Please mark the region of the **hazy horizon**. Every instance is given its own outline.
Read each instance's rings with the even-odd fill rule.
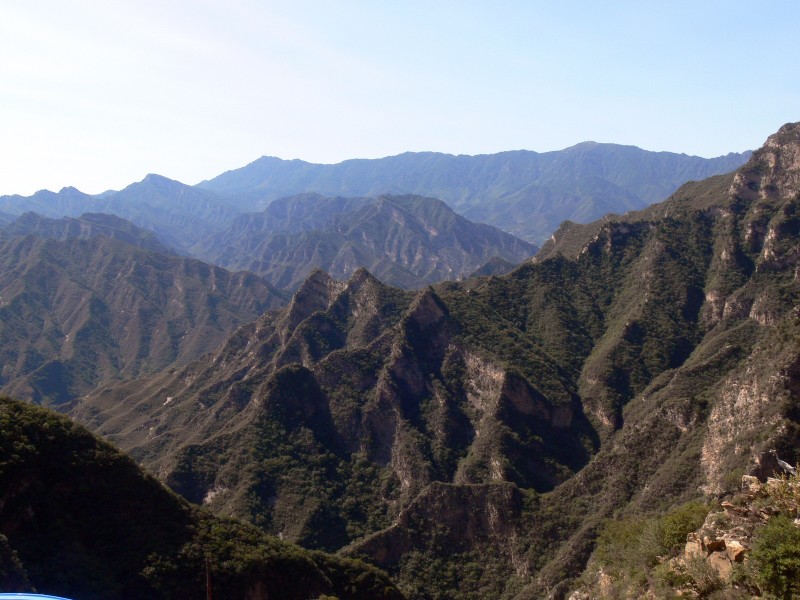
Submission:
[[[712,158],[756,148],[784,123],[799,120],[800,88],[792,62],[800,44],[794,31],[800,7],[781,1],[757,9],[743,2],[596,5],[592,3],[552,6],[510,1],[491,7],[475,2],[430,4],[414,1],[395,6],[349,1],[339,3],[234,1],[105,3],[93,0],[71,2],[9,0],[0,23],[0,140],[0,194],[26,194],[72,186],[91,194],[121,188],[153,172],[191,185],[267,155],[322,164],[424,151],[474,155],[521,149],[542,152],[560,150],[588,140]]]

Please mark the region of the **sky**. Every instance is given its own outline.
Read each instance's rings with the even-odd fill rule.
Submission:
[[[688,2],[490,1],[225,0],[2,0],[0,7],[0,194],[30,194],[38,190],[73,186],[88,193],[119,189],[154,172],[192,185],[266,155],[331,164],[351,158],[376,158],[411,151],[481,154],[520,149],[550,152],[589,140],[709,157],[756,148],[785,122],[800,121],[800,3],[780,0],[763,3],[707,0]]]

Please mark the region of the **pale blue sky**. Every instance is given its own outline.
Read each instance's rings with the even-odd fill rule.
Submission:
[[[2,0],[0,7],[0,194],[25,193],[71,185],[89,193],[118,189],[153,172],[191,184],[267,155],[326,163],[428,150],[468,155],[513,149],[557,150],[588,139],[711,157],[757,147],[784,122],[800,120],[800,3],[786,1],[758,2],[541,2],[323,1],[193,0]]]

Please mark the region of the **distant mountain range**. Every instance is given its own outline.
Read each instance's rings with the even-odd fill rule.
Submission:
[[[192,187],[157,175],[150,175],[122,190],[91,196],[69,187],[58,192],[42,191],[30,196],[0,196],[0,226],[13,216],[32,211],[48,218],[77,217],[85,213],[111,213],[155,233],[162,243],[183,254],[206,257],[216,255],[203,245],[206,240],[219,240],[222,233],[230,231],[239,237],[246,231],[274,231],[295,233],[327,226],[330,211],[345,212],[357,206],[359,198],[375,198],[386,195],[417,195],[439,199],[469,220],[492,225],[535,244],[542,244],[564,220],[587,223],[610,212],[624,213],[663,199],[685,182],[731,171],[747,161],[749,152],[708,159],[664,152],[649,152],[635,147],[587,142],[561,151],[542,153],[518,151],[476,156],[457,156],[434,153],[408,153],[376,160],[349,160],[332,166],[265,157]],[[271,202],[292,195],[315,193],[327,198],[355,198],[348,207],[340,200],[320,209],[313,218],[306,212],[286,212],[286,206],[270,210]],[[248,216],[262,225],[234,223],[239,215],[260,212],[260,217]]]
[[[280,288],[294,290],[314,268],[323,268],[342,278],[365,266],[389,284],[413,288],[446,279],[463,278],[495,256],[515,264],[533,256],[539,248],[490,226],[469,222],[437,199],[420,197],[326,198],[316,194],[304,194],[277,200],[259,213],[238,213],[227,200],[210,192],[151,175],[115,194],[99,197],[89,196],[68,188],[56,194],[40,192],[31,197],[3,197],[0,204],[11,210],[30,210],[0,230],[1,238],[30,232],[57,239],[94,236],[101,233],[165,252],[192,256],[224,267],[255,272]],[[102,212],[115,215],[102,218]]]
[[[74,188],[65,188],[57,193],[44,190],[29,197],[17,196],[5,196],[0,198],[0,211],[16,214],[32,212],[48,218],[77,217],[86,213],[104,213],[116,215],[156,234],[161,242],[183,254],[188,254],[188,249],[200,239],[229,224],[240,212],[216,194],[156,175],[150,174],[140,182],[132,184],[120,191],[94,196],[82,193]]]
[[[20,236],[33,235],[43,238],[59,240],[76,239],[88,239],[103,236],[119,240],[144,249],[165,254],[174,254],[173,250],[163,244],[153,232],[138,227],[126,220],[111,214],[99,213],[86,213],[77,218],[67,217],[52,219],[43,217],[31,211],[9,221],[5,226],[0,225],[0,241]]]
[[[746,162],[751,152],[737,153],[710,159],[665,152],[650,152],[631,146],[586,142],[563,150],[551,152],[514,151],[488,155],[458,156],[430,152],[410,153],[379,159],[355,159],[332,165],[313,164],[298,160],[287,161],[271,157],[263,157],[242,168],[227,172],[199,184],[199,188],[218,193],[237,205],[256,210],[279,198],[299,193],[314,192],[329,196],[377,196],[385,194],[414,194],[439,198],[468,219],[493,225],[524,239],[541,245],[564,219],[587,223],[609,213],[639,209],[663,199],[685,182],[731,171]]]

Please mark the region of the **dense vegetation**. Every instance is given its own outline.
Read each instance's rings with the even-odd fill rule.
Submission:
[[[355,561],[306,551],[268,536],[253,527],[213,517],[175,496],[123,455],[67,419],[43,409],[0,398],[0,586],[5,590],[35,590],[85,599],[140,598],[197,598],[205,595],[205,562],[209,559],[215,595],[233,598],[308,598],[328,594],[343,598],[401,598],[381,572]]]

